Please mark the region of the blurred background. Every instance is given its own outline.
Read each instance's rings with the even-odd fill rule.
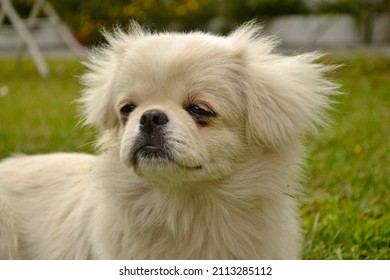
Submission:
[[[286,45],[298,45],[345,46],[363,43],[390,43],[390,0],[117,0],[107,1],[89,0],[85,1],[73,0],[64,1],[49,1],[77,39],[81,44],[88,46],[102,41],[100,32],[103,27],[109,29],[116,25],[126,27],[130,19],[134,19],[144,25],[156,30],[191,30],[195,29],[204,30],[225,34],[240,23],[254,19],[264,23],[267,32],[278,35]],[[22,17],[28,17],[35,0],[16,0],[10,1]],[[6,18],[0,31],[0,48],[11,47],[12,37],[7,26],[10,22]],[[42,24],[35,24],[33,32],[38,36],[42,36],[41,41],[45,42],[44,33],[46,29],[47,37],[54,36],[49,27]],[[50,42],[50,37],[45,39]]]
[[[241,23],[254,19],[264,24],[264,32],[280,39],[279,51],[294,55],[308,50],[319,50],[328,53],[318,62],[341,66],[328,77],[340,84],[344,94],[336,98],[335,109],[331,113],[334,123],[330,129],[324,131],[322,139],[308,139],[309,161],[301,211],[305,236],[303,259],[390,259],[390,0],[126,0],[84,0],[49,1],[39,0],[0,0],[0,159],[17,153],[32,154],[60,151],[95,152],[94,145],[97,134],[93,129],[79,126],[77,117],[81,108],[73,101],[80,96],[81,87],[78,78],[86,70],[81,62],[86,59],[85,50],[105,42],[100,33],[103,28],[111,31],[116,25],[126,29],[130,20],[134,19],[153,30],[201,30],[225,34]]]

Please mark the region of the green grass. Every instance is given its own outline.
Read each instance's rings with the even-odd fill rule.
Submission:
[[[309,158],[308,177],[304,202],[301,213],[304,219],[305,240],[304,259],[390,259],[390,60],[378,57],[360,57],[346,60],[327,57],[324,62],[345,64],[332,77],[343,85],[341,89],[349,94],[338,97],[339,103],[332,114],[336,123],[327,131],[323,139],[310,142],[311,152]],[[22,69],[15,71],[11,60],[0,59],[0,159],[15,153],[43,153],[57,151],[68,151],[89,152],[93,151],[93,133],[86,129],[77,126],[78,107],[73,101],[79,95],[80,89],[77,77],[83,70],[81,64],[75,61],[57,60],[50,61],[52,75],[48,80],[39,77],[31,61],[24,62]]]
[[[333,127],[325,138],[312,144],[313,149],[309,159],[309,185],[307,189],[307,200],[302,210],[306,232],[306,237],[304,257],[308,259],[390,259],[390,60],[378,57],[360,57],[355,59],[335,61],[344,65],[334,76],[343,86],[342,90],[348,94],[339,98],[340,103],[337,107],[337,111],[333,114],[336,121]]]
[[[92,145],[87,144],[93,141],[91,133],[77,125],[78,108],[74,101],[79,96],[81,88],[77,77],[83,72],[83,67],[80,62],[66,60],[50,61],[51,75],[48,79],[40,78],[32,62],[28,61],[24,62],[21,69],[15,70],[13,61],[1,59],[0,66],[0,158],[11,155],[13,153],[43,153],[57,151],[92,151]]]

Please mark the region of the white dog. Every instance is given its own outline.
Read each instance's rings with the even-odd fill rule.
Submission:
[[[330,104],[329,97],[337,92],[336,86],[324,77],[329,68],[316,62],[317,54],[286,56],[274,53],[274,40],[259,35],[261,28],[253,23],[245,24],[227,37],[198,32],[188,33],[155,33],[144,30],[134,23],[129,33],[117,31],[113,34],[106,34],[109,44],[95,52],[87,65],[89,70],[82,78],[85,89],[81,98],[86,124],[97,126],[101,133],[98,155],[74,154],[57,154],[14,157],[0,163],[0,258],[32,259],[295,259],[300,257],[302,239],[297,200],[305,155],[303,144],[304,136],[327,124],[326,110]]]

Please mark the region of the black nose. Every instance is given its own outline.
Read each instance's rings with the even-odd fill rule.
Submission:
[[[140,119],[140,129],[144,132],[151,133],[159,128],[160,128],[166,124],[169,120],[167,115],[163,112],[159,110],[153,109],[144,112]]]

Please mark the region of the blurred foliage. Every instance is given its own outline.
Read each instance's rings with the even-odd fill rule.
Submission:
[[[167,29],[205,29],[208,22],[215,16],[216,6],[217,2],[212,0],[121,0],[103,1],[91,0],[85,1],[71,0],[65,1],[50,1],[65,22],[71,27],[79,41],[85,44],[92,44],[102,40],[100,32],[103,27],[109,29],[116,25],[123,26],[127,26],[130,20],[134,19],[144,25],[152,28]],[[32,5],[36,1],[30,0],[16,0],[12,2],[21,15],[25,17],[27,16]]]
[[[339,0],[337,1],[323,1],[319,2],[316,12],[321,13],[346,13],[356,15],[370,11],[379,12],[390,12],[390,0]]]
[[[116,25],[126,27],[130,19],[134,19],[148,27],[159,30],[164,29],[183,30],[196,29],[205,30],[214,24],[216,31],[227,30],[235,24],[255,18],[263,21],[272,16],[291,14],[324,13],[348,13],[353,15],[363,27],[368,24],[376,12],[390,11],[390,0],[342,0],[334,1],[328,0],[318,1],[314,6],[310,0],[185,0],[117,0],[107,1],[89,0],[85,1],[73,0],[65,1],[50,1],[66,23],[70,26],[77,38],[84,44],[93,44],[102,40],[100,30],[104,27],[109,29]],[[35,1],[31,0],[14,0],[13,4],[21,15],[26,17]]]
[[[227,16],[233,19],[238,20],[249,20],[254,18],[258,18],[262,19],[265,18],[279,15],[294,14],[307,14],[309,11],[306,5],[304,0],[248,0],[244,1],[240,0],[231,0],[226,2],[226,10]]]
[[[77,36],[82,42],[87,43],[94,42],[99,36],[100,29],[103,27],[110,28],[115,25],[127,26],[130,19],[134,19],[146,26],[152,27],[153,29],[157,27],[162,28],[177,29],[180,27],[186,29],[192,29],[201,27],[213,17],[213,1],[209,0],[167,0],[163,1],[155,0],[136,0],[90,1],[68,0],[70,1],[57,2],[52,4],[59,10],[62,11],[61,15],[77,32]],[[70,4],[74,7],[69,9]],[[75,17],[76,12],[79,16]]]

